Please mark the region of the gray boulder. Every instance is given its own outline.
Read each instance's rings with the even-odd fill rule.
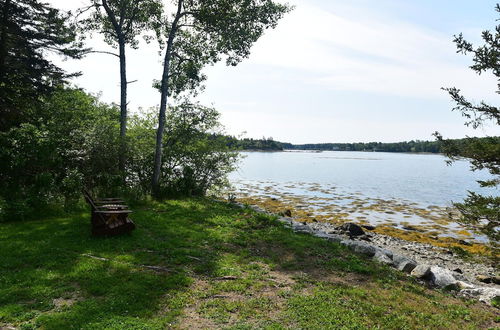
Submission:
[[[235,202],[231,204],[233,205],[240,208],[244,208],[246,207],[245,204],[239,202]]]
[[[278,221],[285,224],[290,225],[292,224],[292,219],[287,217],[280,217],[279,216]]]
[[[381,263],[392,265],[393,261],[388,255],[380,251],[380,249],[378,249],[373,257],[373,259]]]
[[[340,242],[340,243],[346,246],[347,246],[356,252],[362,254],[372,257],[374,256],[377,250],[376,247],[373,246],[367,243],[359,241],[348,240],[344,240]]]
[[[387,256],[388,258],[392,260],[393,256],[394,255],[392,251],[382,248],[378,247],[375,248],[377,249],[376,253],[383,254]]]
[[[446,287],[457,286],[457,279],[456,279],[451,271],[447,269],[439,267],[440,266],[432,266],[430,269],[429,279],[431,284],[437,287],[442,288]]]
[[[426,264],[419,264],[410,272],[411,276],[421,279],[425,279],[429,277],[430,275],[430,266]]]
[[[459,281],[458,280],[457,285],[460,290],[469,289],[473,289],[475,288],[474,285],[471,284],[463,281]]]
[[[313,232],[313,230],[307,225],[305,225],[293,223],[292,226],[293,231],[294,231],[297,233],[303,233],[312,234]]]
[[[314,230],[313,235],[319,238],[325,239],[327,240],[329,239],[331,235],[326,233],[322,231],[315,231]]]
[[[416,261],[399,254],[393,254],[393,259],[392,257],[393,262],[393,266],[399,270],[408,273],[410,273],[417,265]]]
[[[329,236],[326,239],[331,242],[339,243],[343,240],[345,239],[342,236],[334,234],[327,234]]]
[[[414,268],[416,268],[417,264],[417,263],[411,260],[410,260],[400,263],[397,267],[397,269],[403,272],[407,273],[411,273]]]

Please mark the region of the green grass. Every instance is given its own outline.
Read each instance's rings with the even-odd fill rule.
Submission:
[[[228,328],[239,329],[262,328],[273,329],[296,328],[343,328],[358,329],[370,327],[387,329],[426,328],[458,329],[496,327],[499,320],[498,309],[479,303],[454,298],[448,293],[429,290],[401,274],[350,252],[341,246],[306,235],[295,234],[272,218],[206,200],[179,200],[160,203],[151,203],[134,208],[133,218],[138,228],[130,235],[111,238],[94,238],[90,236],[88,213],[23,222],[0,223],[0,326],[12,326],[24,329],[99,329]]]

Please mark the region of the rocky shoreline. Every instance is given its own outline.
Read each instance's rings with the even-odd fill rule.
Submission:
[[[308,223],[295,221],[290,212],[284,212],[287,214],[278,215],[278,220],[291,228],[296,232],[310,234],[330,241],[339,243],[382,263],[387,264],[418,279],[429,286],[437,288],[445,288],[456,291],[461,295],[469,298],[473,298],[491,305],[494,299],[498,300],[500,296],[500,277],[496,275],[498,270],[494,264],[482,263],[467,260],[447,249],[423,243],[406,241],[401,239],[372,232],[375,227],[367,226],[362,227],[352,223],[347,223],[340,226],[319,222]],[[252,205],[248,206],[258,213],[273,214],[257,206]],[[247,205],[236,202],[235,205],[242,207],[247,207]]]

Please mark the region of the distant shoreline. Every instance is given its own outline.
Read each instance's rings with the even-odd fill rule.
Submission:
[[[250,138],[239,139],[232,136],[223,136],[228,147],[238,150],[267,152],[286,151],[288,152],[293,151],[305,152],[306,151],[314,152],[329,151],[347,151],[370,152],[410,153],[425,154],[443,154],[443,146],[441,140],[427,141],[416,140],[408,141],[387,143],[377,142],[334,143],[318,143],[298,144],[276,141],[271,138],[254,139]],[[468,139],[463,139],[447,140],[454,141],[455,144],[460,145],[468,143]],[[488,138],[476,138],[477,142]]]
[[[421,152],[399,151],[384,151],[362,150],[357,151],[355,150],[324,150],[302,149],[286,149],[280,150],[258,149],[242,149],[241,152],[263,152],[270,153],[285,152],[310,153],[335,152],[355,152],[378,153],[394,153],[407,154],[411,154],[444,155],[440,152]]]

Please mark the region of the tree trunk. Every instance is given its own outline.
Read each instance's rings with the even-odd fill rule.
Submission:
[[[161,97],[159,115],[158,126],[156,138],[156,146],[155,153],[154,168],[152,182],[152,192],[153,196],[158,197],[159,193],[159,183],[161,171],[162,157],[163,139],[163,135],[165,127],[166,115],[167,100],[168,92],[168,83],[170,60],[171,52],[170,47],[167,46],[167,49],[164,61],[164,67],[161,84]]]
[[[121,89],[120,104],[120,132],[119,163],[118,165],[122,175],[125,184],[125,179],[126,147],[126,139],[127,111],[127,88],[126,65],[126,58],[125,49],[126,42],[124,36],[122,16],[121,15],[120,22],[118,22],[115,15],[109,6],[107,0],[103,0],[102,4],[118,38],[120,67],[120,85]]]
[[[152,181],[152,195],[159,198],[159,187],[161,171],[162,159],[163,137],[165,127],[168,90],[168,84],[170,64],[170,60],[173,46],[173,42],[177,31],[177,26],[182,14],[183,0],[178,0],[177,12],[169,33],[168,41],[163,65],[164,65],[160,89],[161,95],[158,126],[156,140],[155,156]]]
[[[3,77],[5,70],[5,63],[8,46],[7,45],[7,32],[9,21],[9,8],[11,0],[6,0],[3,7],[2,12],[2,23],[0,35],[0,81],[3,81],[4,77]]]
[[[120,70],[120,84],[121,88],[120,109],[120,142],[119,165],[119,170],[123,173],[121,174],[125,176],[126,151],[127,153],[126,139],[127,117],[127,86],[126,65],[125,42],[124,40],[119,40],[119,48]]]

